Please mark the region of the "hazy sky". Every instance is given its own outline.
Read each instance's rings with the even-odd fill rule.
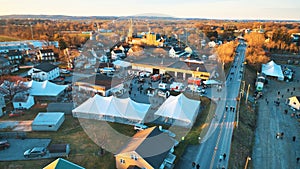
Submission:
[[[1,5],[0,8],[0,15],[19,14],[39,14],[62,15],[85,16],[121,16],[136,15],[146,13],[156,13],[178,17],[186,17],[230,19],[293,19],[300,20],[300,0],[0,0]]]

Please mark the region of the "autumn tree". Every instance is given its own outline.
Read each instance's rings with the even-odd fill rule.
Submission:
[[[221,45],[216,48],[216,52],[218,57],[218,60],[222,62],[223,63],[228,63],[233,61],[234,57],[235,50],[237,46],[237,44],[235,42],[231,41],[232,42],[225,43]]]

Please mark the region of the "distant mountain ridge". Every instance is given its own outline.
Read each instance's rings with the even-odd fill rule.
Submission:
[[[144,14],[140,14],[128,16],[78,16],[58,15],[38,15],[24,14],[4,15],[0,15],[0,19],[39,19],[60,20],[91,20],[95,19],[104,20],[127,19],[129,18],[148,19],[154,19],[173,20],[227,20],[244,22],[251,21],[270,22],[268,21],[283,22],[299,22],[300,20],[270,20],[256,19],[258,20],[252,19],[225,19],[195,18],[197,17],[189,18],[182,18],[174,17],[169,15],[153,13],[142,13]]]

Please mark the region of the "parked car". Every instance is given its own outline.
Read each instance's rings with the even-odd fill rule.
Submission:
[[[16,117],[21,116],[25,114],[25,112],[20,110],[15,110],[11,111],[11,113],[9,115],[9,117]]]
[[[134,130],[140,130],[138,131],[143,130],[149,128],[145,125],[141,124],[137,123],[139,124],[135,124],[134,126]]]
[[[24,157],[26,158],[37,157],[41,157],[45,155],[47,150],[46,149],[45,147],[34,147],[34,148],[26,150],[24,153]]]
[[[3,150],[9,148],[10,146],[9,142],[6,140],[0,140],[0,150]]]

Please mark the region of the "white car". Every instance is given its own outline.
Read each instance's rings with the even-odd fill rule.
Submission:
[[[139,130],[140,131],[148,128],[148,126],[141,124],[137,123],[139,124],[135,124],[134,126],[134,130]]]
[[[158,92],[158,96],[165,97],[163,98],[168,98],[170,96],[170,92],[168,91],[159,90]]]

